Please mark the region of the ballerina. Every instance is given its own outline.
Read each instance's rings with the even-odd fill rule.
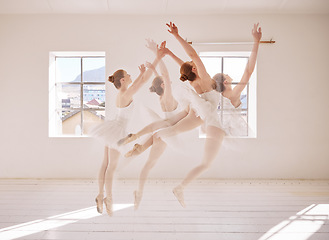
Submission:
[[[246,84],[249,80],[255,66],[259,43],[262,34],[258,24],[254,25],[252,32],[254,39],[254,44],[253,49],[242,78],[239,85],[232,90],[231,85],[232,79],[227,75],[217,75],[214,81],[207,72],[200,58],[194,49],[178,34],[178,30],[174,23],[170,22],[168,31],[177,39],[187,53],[191,58],[193,62],[186,62],[180,66],[181,80],[184,81],[188,80],[195,91],[190,91],[189,97],[190,99],[190,105],[187,114],[184,116],[175,124],[159,131],[153,135],[153,143],[161,143],[165,138],[179,134],[183,132],[188,131],[204,124],[206,135],[203,158],[201,163],[190,171],[180,184],[173,189],[174,194],[182,206],[185,207],[183,192],[184,188],[194,179],[211,166],[211,164],[217,155],[222,143],[224,137],[227,133],[220,120],[217,112],[217,108],[220,96],[219,91],[235,109],[241,105],[240,98],[241,93]],[[153,159],[148,158],[150,162],[154,164],[156,160],[163,153],[159,147],[159,152],[154,151],[153,155]],[[216,87],[218,85],[223,87]]]
[[[100,140],[105,144],[104,157],[99,173],[98,177],[99,193],[96,198],[97,210],[99,213],[103,213],[103,203],[105,203],[106,209],[109,216],[112,216],[113,212],[112,206],[113,202],[112,197],[112,186],[114,173],[117,167],[120,155],[121,147],[117,144],[118,140],[126,135],[126,128],[133,112],[133,96],[148,80],[152,74],[152,70],[148,69],[146,72],[144,65],[139,66],[140,74],[133,83],[130,76],[126,71],[121,69],[116,71],[113,75],[109,76],[108,80],[119,90],[116,99],[116,106],[118,109],[118,113],[114,120],[107,121],[97,126],[91,131],[91,135]],[[160,47],[157,52],[153,65],[156,66],[160,60],[164,55],[160,45]],[[105,185],[106,197],[104,199],[104,187]]]
[[[161,128],[172,126],[188,114],[188,110],[180,111],[178,104],[172,93],[171,82],[170,82],[168,70],[162,60],[159,63],[161,74],[161,78],[158,74],[153,64],[147,64],[148,67],[153,70],[156,76],[152,83],[150,90],[151,92],[155,92],[159,95],[161,110],[165,113],[166,119],[149,124],[136,134],[130,134],[126,137],[120,140],[117,144],[125,144],[132,141],[145,134],[153,132]],[[138,190],[134,191],[134,195],[135,199],[134,204],[135,210],[137,210],[141,201],[146,180],[149,172],[153,167],[158,159],[166,148],[167,144],[159,138],[154,143],[152,135],[143,145],[135,144],[134,148],[124,156],[128,157],[139,154],[144,151],[149,147],[152,146],[148,159],[142,169],[139,178],[139,185]],[[155,52],[156,48],[155,42],[148,40],[148,48]],[[164,53],[168,54],[168,50],[164,44],[160,46]],[[177,58],[179,60],[183,63],[184,62]]]
[[[135,209],[137,209],[142,198],[145,182],[150,170],[154,167],[156,163],[166,148],[166,142],[161,138],[177,135],[177,134],[191,130],[201,125],[204,121],[200,117],[196,115],[195,110],[191,109],[192,103],[189,107],[165,120],[158,121],[147,126],[136,134],[130,134],[123,140],[125,144],[136,139],[140,136],[158,129],[164,129],[152,135],[149,142],[152,146],[148,159],[143,168],[140,174],[139,181],[139,188],[134,192],[135,198]],[[211,106],[208,101],[203,100],[194,92],[196,94],[190,94],[192,99],[197,99],[198,105],[197,103],[198,110],[200,104],[200,112],[205,113],[209,112]],[[150,144],[139,145],[137,143],[132,150],[125,155],[137,155],[144,151]],[[165,53],[172,57],[182,68],[185,63],[165,47]],[[208,91],[212,91],[214,88],[214,82],[209,76],[209,81],[201,85]],[[198,85],[202,78],[196,76],[190,80],[192,86],[192,81],[196,80]],[[183,74],[180,80],[185,81],[189,79]],[[217,100],[215,104],[217,106],[218,102]],[[216,106],[212,111],[216,110]],[[173,192],[176,194],[176,190]],[[224,135],[223,131],[222,135]]]
[[[129,143],[136,140],[142,136],[153,132],[161,128],[171,126],[187,114],[187,110],[181,111],[181,108],[173,95],[172,90],[171,83],[168,71],[162,59],[159,63],[161,74],[160,76],[153,65],[154,64],[146,63],[147,67],[153,70],[154,74],[156,75],[149,90],[156,93],[159,97],[161,109],[165,115],[165,121],[161,120],[151,123],[135,134],[131,133],[117,143],[120,145]],[[153,144],[153,138],[149,137],[144,144],[135,144],[132,150],[125,154],[125,157],[129,157],[140,154]],[[165,55],[171,55],[181,66],[184,62],[172,53],[164,44],[161,47]],[[152,52],[156,53],[157,48],[157,44],[152,40],[147,39],[148,44],[147,46]],[[170,118],[178,114],[174,119]]]
[[[200,97],[210,102],[212,106],[212,111],[202,117],[204,119],[206,127],[206,137],[204,151],[202,162],[191,170],[181,182],[181,183],[172,190],[174,194],[182,206],[185,207],[184,197],[183,193],[184,189],[188,184],[211,166],[211,164],[217,155],[222,143],[224,135],[228,134],[228,128],[230,124],[223,124],[216,114],[217,114],[218,97],[214,90],[208,90],[211,83],[211,79],[199,57],[195,51],[178,33],[178,29],[174,23],[170,22],[168,31],[178,40],[188,55],[192,58],[192,62],[184,63],[181,68],[181,72],[183,79],[191,80],[195,79],[194,81],[190,82]],[[261,29],[258,23],[253,25],[252,34],[254,41],[253,47],[243,75],[238,85],[233,90],[231,85],[232,81],[232,78],[225,74],[216,74],[214,77],[216,89],[225,99],[224,104],[232,109],[239,108],[241,104],[240,97],[243,90],[250,79],[255,67],[258,52],[259,44],[262,34]],[[176,129],[164,129],[159,132],[157,136],[169,136],[180,131]],[[195,104],[193,108],[196,113],[203,114],[200,107],[203,105]]]

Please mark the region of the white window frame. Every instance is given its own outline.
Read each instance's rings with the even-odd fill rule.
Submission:
[[[48,133],[49,137],[88,137],[88,134],[83,134],[82,129],[80,134],[66,135],[62,134],[61,122],[60,115],[55,111],[62,110],[78,110],[69,108],[62,109],[57,106],[56,93],[56,57],[74,57],[81,58],[81,63],[83,58],[88,57],[105,57],[105,52],[95,51],[85,52],[87,51],[54,51],[49,53],[49,100],[48,105],[49,105],[48,128]],[[83,102],[83,85],[87,84],[90,85],[105,85],[105,75],[104,78],[104,82],[100,83],[101,82],[84,82],[74,83],[64,82],[59,84],[75,84],[81,86],[80,95],[81,102],[80,105],[81,117],[81,121],[80,128],[83,129],[83,111],[85,110]],[[83,70],[81,66],[81,79],[83,76]],[[106,110],[104,109],[92,109],[95,110]]]
[[[226,136],[229,138],[257,138],[257,62],[254,71],[246,87],[247,89],[247,108],[241,110],[246,111],[247,115],[247,126],[248,124],[247,132],[247,136]],[[200,51],[199,56],[203,58],[206,57],[217,57],[224,58],[235,57],[249,58],[251,53],[250,51]],[[205,138],[205,135],[200,128],[199,135],[200,138]],[[237,84],[241,79],[233,79],[233,83]],[[221,69],[223,70],[224,62],[222,58],[222,65]],[[220,115],[222,110],[218,110]]]

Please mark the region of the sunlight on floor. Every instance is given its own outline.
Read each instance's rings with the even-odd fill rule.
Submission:
[[[295,215],[273,227],[258,240],[292,240],[290,239],[306,240],[320,229],[329,218],[329,204],[313,204],[299,212]]]
[[[63,226],[69,224],[74,223],[80,220],[93,218],[102,215],[97,212],[95,207],[90,207],[74,211],[49,217],[45,219],[41,219],[9,227],[0,229],[0,240],[9,240],[14,239],[33,234],[47,230]],[[134,206],[133,204],[113,204],[113,210],[114,212]]]

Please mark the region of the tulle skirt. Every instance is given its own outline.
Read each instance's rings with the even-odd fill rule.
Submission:
[[[124,149],[124,145],[118,145],[118,141],[128,135],[127,130],[127,124],[128,120],[122,119],[117,119],[113,120],[108,120],[94,127],[91,131],[90,135],[95,138],[99,141],[106,146],[110,148],[113,148],[121,152],[125,151],[127,149]]]

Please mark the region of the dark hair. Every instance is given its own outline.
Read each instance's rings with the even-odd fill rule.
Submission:
[[[163,82],[162,77],[160,76],[156,76],[158,77],[155,77],[152,83],[152,86],[148,89],[152,92],[156,92],[160,97],[163,94],[164,90],[161,85]]]
[[[193,68],[190,62],[186,62],[181,66],[180,71],[181,75],[180,80],[184,81],[188,80],[190,81],[194,81],[196,79],[196,75],[193,71],[192,73],[192,68]]]
[[[113,83],[116,88],[120,90],[121,84],[120,80],[125,77],[124,76],[125,71],[121,69],[119,70],[118,70],[112,75],[108,77],[108,80]]]
[[[215,81],[214,85],[214,89],[218,91],[218,92],[222,92],[226,89],[225,88],[224,84],[225,78],[223,73],[218,73],[213,76],[213,80]]]

